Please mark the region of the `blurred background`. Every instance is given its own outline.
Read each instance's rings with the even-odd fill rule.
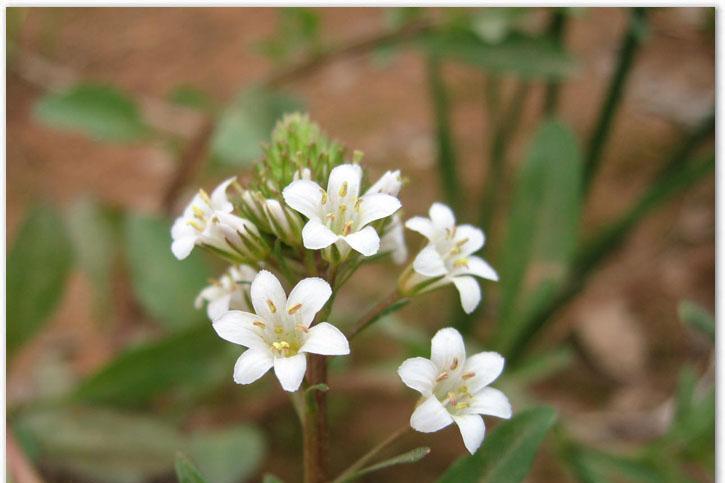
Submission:
[[[430,335],[447,323],[466,333],[472,349],[497,350],[507,355],[507,368],[499,385],[511,398],[516,411],[540,402],[555,407],[559,420],[541,447],[527,482],[714,481],[714,399],[714,9],[678,8],[644,9],[401,9],[11,8],[7,10],[7,297],[9,474],[15,483],[29,482],[34,472],[51,482],[172,482],[174,454],[184,451],[213,482],[259,481],[266,472],[297,482],[301,468],[301,435],[291,404],[270,375],[253,386],[235,386],[230,375],[238,349],[215,337],[203,313],[192,306],[197,292],[223,269],[199,253],[182,264],[170,255],[169,223],[200,186],[210,189],[224,176],[249,173],[276,120],[285,112],[303,110],[337,141],[362,152],[373,177],[399,167],[408,181],[401,194],[406,217],[424,213],[436,199],[454,205],[460,221],[483,226],[488,238],[482,255],[500,272],[502,282],[483,284],[484,308],[468,318],[459,311],[454,289],[444,289],[415,301],[357,340],[351,357],[333,361],[330,399],[333,472],[337,472],[408,419],[416,397],[399,382],[394,369],[408,356],[428,353]],[[431,435],[409,434],[397,448],[430,445],[432,453],[416,465],[403,465],[369,477],[369,481],[433,481],[465,450],[455,429]],[[400,268],[381,262],[362,269],[338,297],[336,321],[352,319],[391,290]],[[407,233],[409,249],[415,251],[421,240]]]

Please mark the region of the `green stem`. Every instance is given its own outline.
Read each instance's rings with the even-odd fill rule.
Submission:
[[[427,60],[427,73],[436,131],[438,167],[440,174],[443,192],[448,202],[454,210],[460,206],[462,199],[462,195],[456,169],[456,157],[453,143],[450,120],[450,107],[442,72],[440,60],[434,55],[428,55]]]
[[[403,299],[396,289],[374,306],[357,321],[346,335],[348,340],[350,340],[378,319],[383,312],[394,304]]]
[[[354,479],[355,474],[361,469],[373,458],[381,451],[396,441],[410,430],[410,426],[406,425],[404,427],[400,428],[383,441],[369,451],[361,457],[350,466],[333,481],[333,483],[341,483]]]
[[[609,85],[607,93],[602,105],[596,126],[589,141],[586,157],[587,163],[585,167],[583,189],[585,194],[589,191],[593,180],[601,162],[603,151],[610,133],[613,120],[622,99],[627,80],[636,54],[643,39],[646,26],[646,8],[638,7],[631,10],[629,25],[621,44],[618,63]]]
[[[550,21],[548,28],[548,36],[557,46],[562,47],[567,24],[568,17],[563,6],[552,9]],[[553,116],[556,112],[560,96],[560,90],[561,82],[558,80],[552,80],[547,83],[544,104],[544,112],[546,116]]]

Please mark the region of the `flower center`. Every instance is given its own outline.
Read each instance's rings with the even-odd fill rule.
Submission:
[[[322,208],[322,221],[333,233],[344,236],[348,235],[354,231],[357,226],[360,212],[361,199],[357,196],[346,199],[349,191],[347,182],[344,182],[336,194],[329,196],[327,192],[323,190],[321,202]]]

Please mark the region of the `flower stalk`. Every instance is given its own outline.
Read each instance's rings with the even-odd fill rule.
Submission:
[[[407,424],[397,430],[384,440],[362,456],[339,475],[332,483],[342,483],[348,481],[380,452],[395,442],[410,431],[411,427]]]

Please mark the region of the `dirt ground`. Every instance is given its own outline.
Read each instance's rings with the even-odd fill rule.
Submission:
[[[677,303],[687,297],[714,311],[714,179],[710,178],[650,217],[587,285],[585,292],[561,314],[541,344],[546,345],[575,333],[588,357],[534,388],[537,396],[558,408],[562,418],[570,420],[576,434],[593,442],[624,447],[652,437],[659,427],[632,430],[632,422],[660,408],[675,388],[677,369],[686,359],[706,367],[709,348],[684,329],[676,314]],[[18,40],[22,50],[42,56],[86,79],[110,83],[139,96],[163,99],[176,85],[194,85],[222,102],[270,72],[272,63],[254,51],[254,45],[276,31],[277,13],[272,9],[98,9],[31,10]],[[687,129],[707,113],[714,99],[714,36],[700,28],[706,9],[662,9],[652,12],[649,36],[638,57],[585,215],[584,234],[590,234],[627,207],[638,195]],[[436,179],[433,128],[422,57],[407,49],[383,69],[365,56],[333,62],[285,87],[305,100],[312,118],[347,146],[364,151],[374,173],[399,166],[410,179],[410,188],[401,195],[407,215],[422,213],[440,195]],[[135,210],[160,213],[162,192],[174,173],[177,162],[158,146],[141,145],[119,146],[93,142],[82,136],[45,128],[33,120],[30,110],[42,91],[9,67],[7,81],[7,240],[12,241],[26,208],[37,199],[48,199],[63,206],[84,193]],[[566,44],[580,63],[576,73],[563,89],[560,115],[584,141],[588,137],[613,67],[627,15],[620,9],[587,9],[571,22]],[[34,390],[27,377],[41,357],[62,343],[77,373],[87,373],[111,357],[117,346],[91,316],[89,282],[75,274],[61,307],[49,328],[21,355],[9,374],[8,398],[19,398]],[[390,389],[353,393],[335,412],[333,468],[344,465],[343,455],[357,455],[407,420],[414,396],[392,385]],[[451,90],[456,146],[466,193],[478,193],[485,179],[486,122],[482,74],[472,68],[446,64],[446,81]],[[421,463],[388,471],[389,481],[430,481],[464,450],[453,429],[435,436],[409,435],[401,446],[430,445],[434,452]],[[323,9],[323,38],[338,42],[379,31],[384,22],[381,9]],[[263,468],[293,481],[299,470],[296,445],[286,439],[300,436],[280,428],[292,421],[292,411],[287,406],[262,422],[272,435],[272,450]],[[515,170],[540,117],[544,89],[536,84],[509,156],[509,173]],[[390,273],[382,268],[364,271],[342,299],[343,306],[352,313],[389,290],[369,281]],[[434,329],[447,314],[447,294],[439,294],[401,313],[405,320]],[[543,453],[529,481],[564,481],[566,475]],[[362,350],[379,357],[397,352],[395,346],[379,349],[369,340]],[[506,221],[501,219],[488,236],[499,241]],[[483,252],[496,265],[495,253]]]

